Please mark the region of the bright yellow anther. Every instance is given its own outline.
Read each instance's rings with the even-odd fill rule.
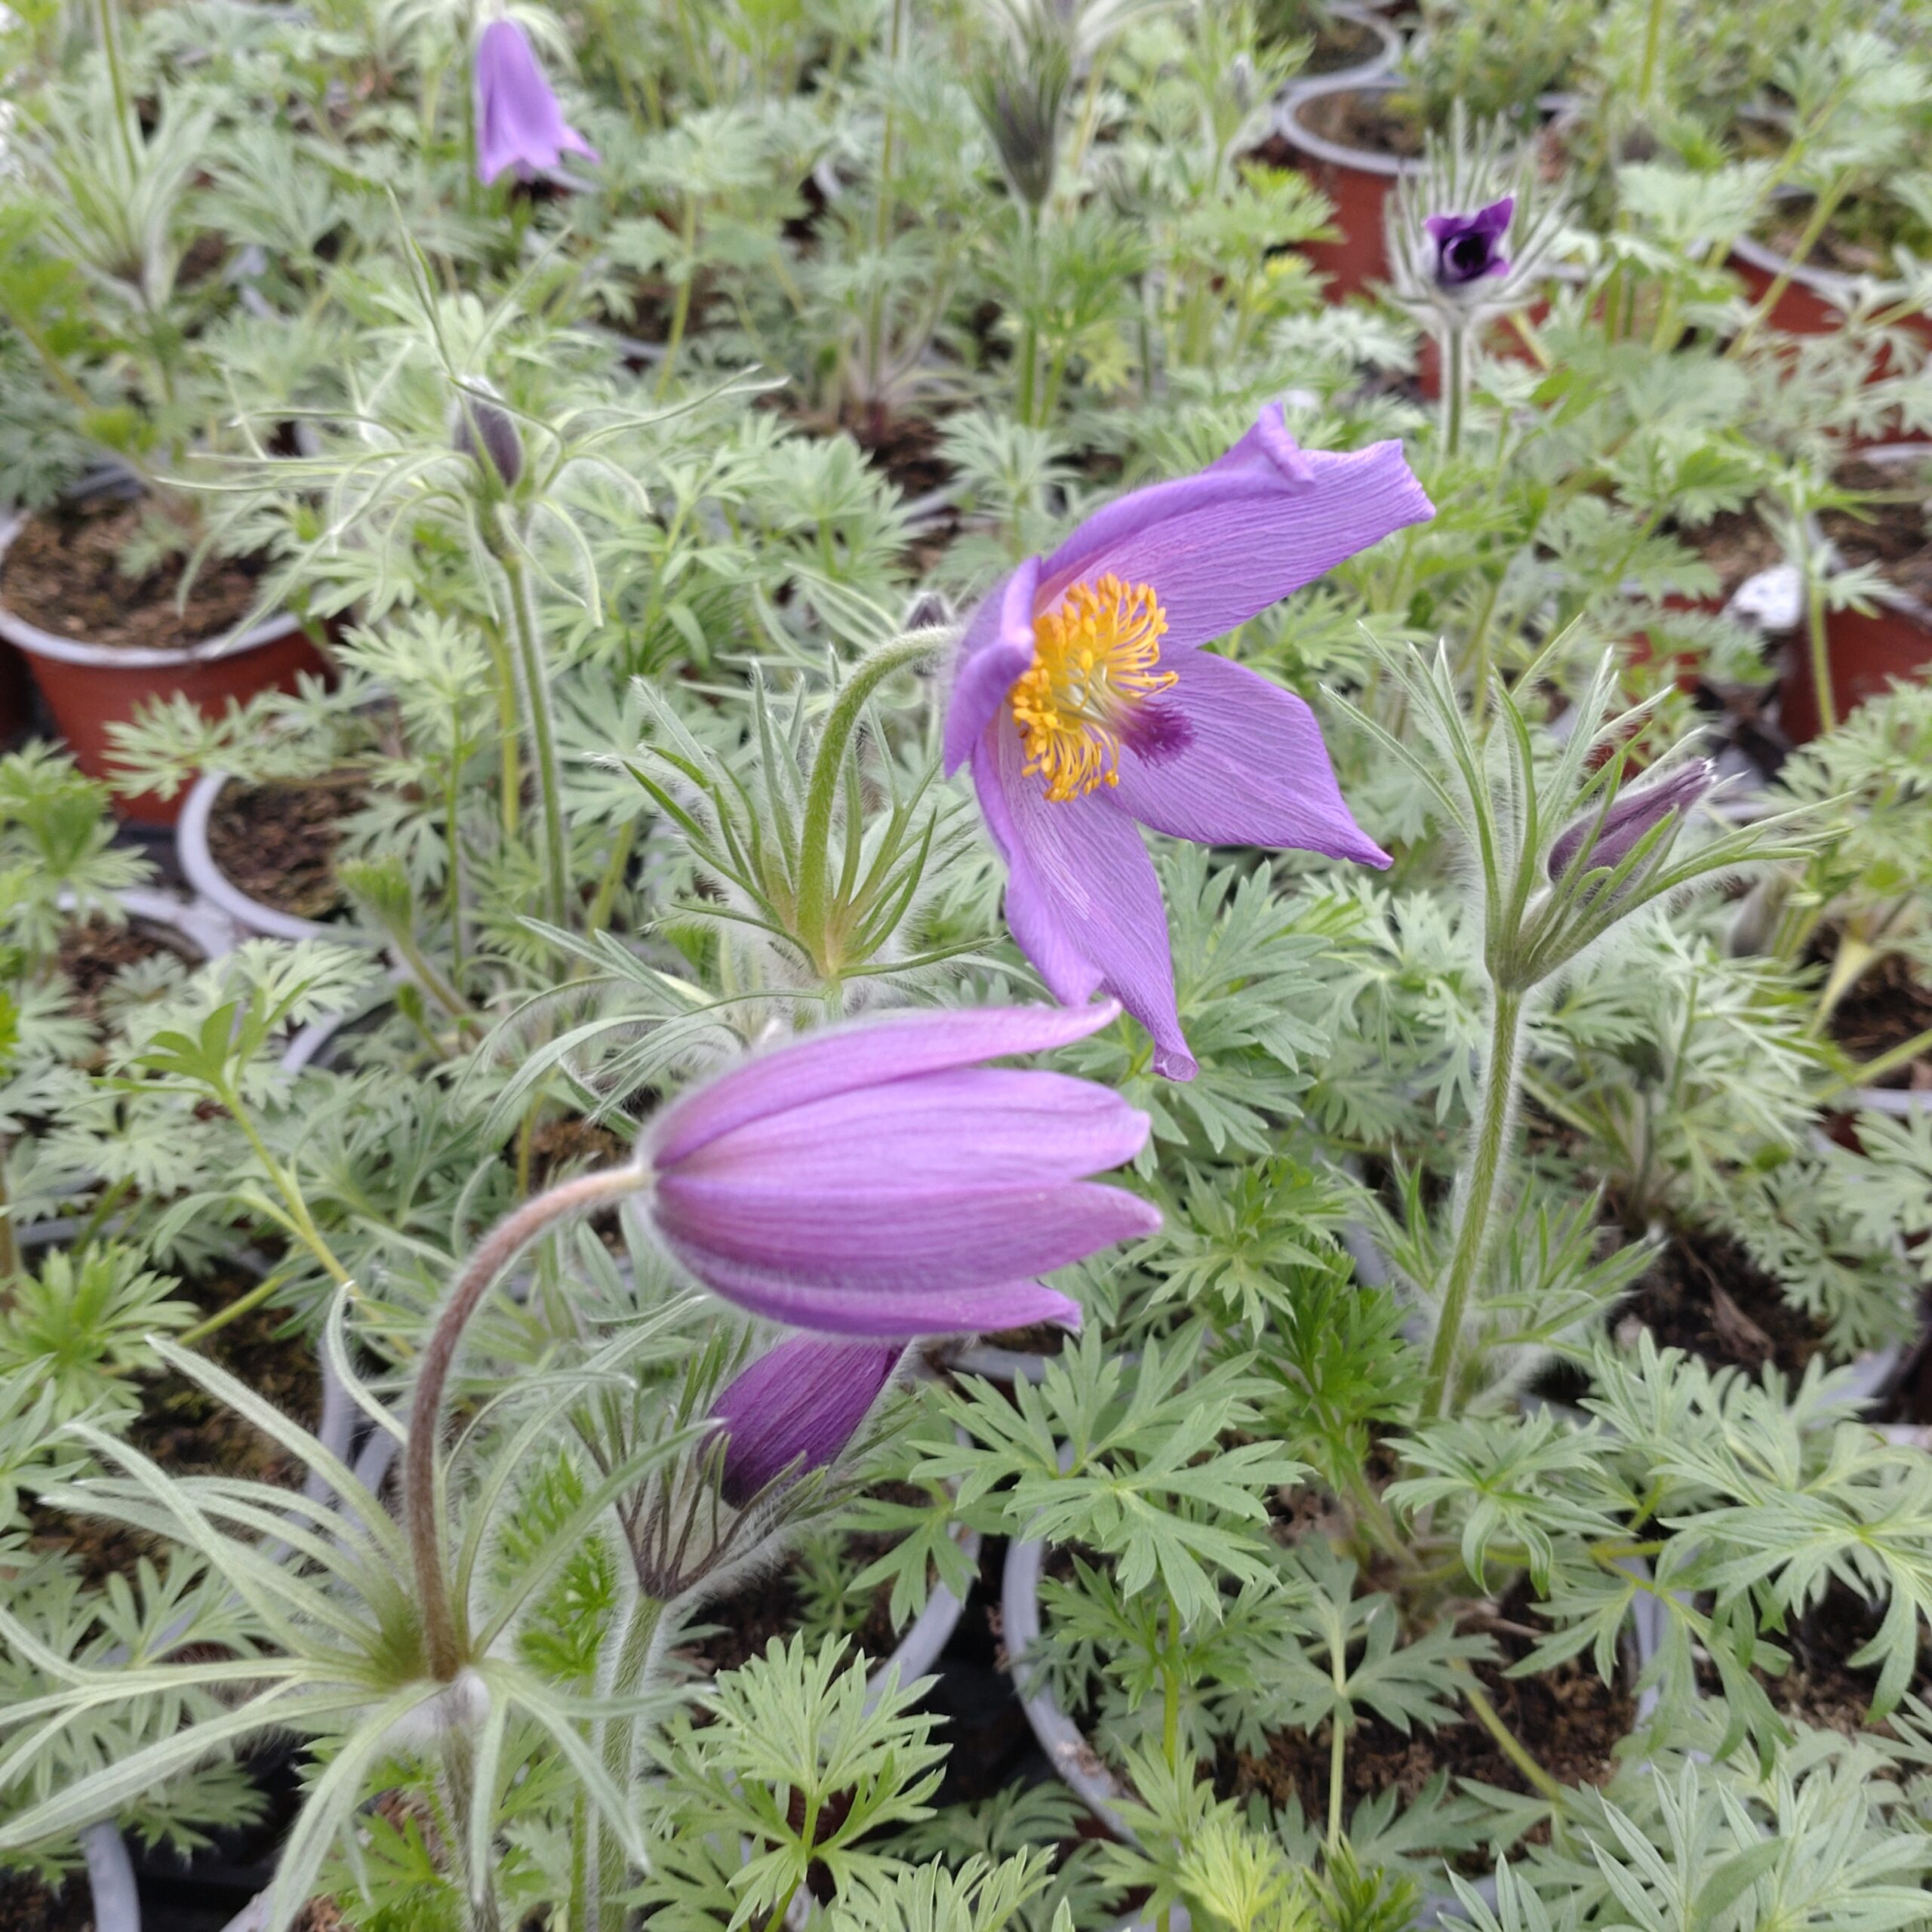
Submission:
[[[1135,714],[1146,701],[1175,684],[1175,673],[1159,671],[1159,641],[1168,626],[1152,586],[1130,586],[1109,574],[1091,584],[1075,584],[1054,610],[1035,620],[1035,662],[1012,688],[1009,703],[1026,754],[1026,773],[1044,777],[1048,799],[1063,802],[1084,795],[1101,784],[1118,784],[1120,742],[1131,738]]]

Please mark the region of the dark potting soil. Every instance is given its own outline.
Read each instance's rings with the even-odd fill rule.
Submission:
[[[1714,1368],[1734,1365],[1753,1374],[1768,1363],[1795,1379],[1824,1343],[1823,1333],[1809,1315],[1786,1299],[1776,1282],[1759,1269],[1740,1245],[1722,1235],[1679,1229],[1672,1236],[1614,1319],[1618,1342],[1633,1347],[1638,1330],[1647,1327],[1660,1346],[1674,1346],[1701,1358]]]
[[[1829,1025],[1832,1037],[1855,1063],[1866,1063],[1932,1029],[1932,991],[1916,978],[1903,956],[1890,953],[1864,973],[1833,1010]],[[1887,1088],[1932,1091],[1932,1054],[1923,1054],[1872,1084]]]
[[[61,513],[31,517],[6,553],[0,595],[17,615],[57,635],[108,646],[178,649],[222,637],[232,631],[254,608],[257,588],[254,577],[238,561],[209,558],[195,574],[182,611],[175,607],[186,558],[174,557],[137,579],[122,574],[118,558],[142,528],[143,503],[103,498]]]
[[[1612,1772],[1614,1749],[1635,1722],[1635,1703],[1620,1684],[1605,1685],[1587,1659],[1574,1659],[1534,1677],[1509,1678],[1506,1669],[1527,1656],[1544,1632],[1530,1609],[1527,1587],[1519,1583],[1497,1606],[1473,1608],[1458,1620],[1463,1633],[1488,1635],[1497,1645],[1497,1660],[1473,1666],[1492,1704],[1509,1729],[1552,1776],[1567,1785],[1601,1784]],[[1373,1715],[1361,1718],[1347,1740],[1344,1768],[1346,1810],[1371,1795],[1392,1789],[1407,1803],[1438,1772],[1530,1795],[1529,1783],[1473,1716],[1432,1731],[1417,1727],[1411,1735]],[[1223,1796],[1260,1792],[1276,1807],[1297,1797],[1308,1819],[1325,1822],[1327,1810],[1330,1740],[1325,1725],[1312,1734],[1295,1727],[1275,1734],[1266,1756],[1229,1752],[1217,1766],[1217,1784]]]
[[[1341,90],[1307,100],[1299,109],[1300,118],[1309,131],[1336,144],[1401,159],[1419,158],[1423,152],[1425,126],[1411,100],[1399,91],[1385,88],[1364,88]]]
[[[1677,531],[1679,540],[1698,552],[1720,580],[1718,595],[1726,601],[1748,578],[1784,561],[1783,547],[1775,536],[1749,510],[1720,512],[1705,525]]]
[[[777,1571],[754,1577],[729,1595],[703,1605],[697,1620],[718,1628],[685,1648],[709,1675],[735,1669],[763,1654],[773,1638],[787,1641],[806,1621],[798,1560],[794,1556]],[[891,1583],[885,1580],[875,1588],[865,1620],[852,1639],[863,1657],[875,1663],[889,1656],[903,1633],[894,1630],[890,1614]],[[843,1568],[854,1575],[894,1548],[897,1539],[886,1534],[851,1532],[842,1536]],[[903,1484],[884,1483],[873,1485],[866,1494],[881,1500],[924,1506],[930,1500],[925,1492]]]
[[[72,988],[70,1011],[91,1024],[100,1023],[103,995],[124,969],[151,959],[171,955],[191,968],[201,963],[199,955],[186,940],[158,926],[134,919],[119,924],[97,915],[69,922],[60,935],[57,952],[57,965]]]
[[[327,780],[303,783],[223,786],[208,819],[208,841],[211,857],[223,877],[248,898],[288,915],[324,921],[347,909],[334,870],[334,855],[343,837],[343,821],[360,808],[367,794],[363,784],[355,780]]]
[[[869,459],[909,498],[921,497],[950,482],[956,472],[941,454],[940,425],[924,417],[894,414],[875,404],[850,408],[841,414],[841,423]]]
[[[141,1407],[124,1438],[173,1473],[239,1477],[287,1487],[299,1487],[306,1472],[301,1463],[184,1375],[164,1370],[139,1377]],[[314,1428],[319,1417],[320,1384],[313,1344],[300,1334],[285,1332],[287,1311],[260,1305],[212,1333],[198,1347],[200,1352],[306,1428]],[[146,1533],[102,1518],[60,1512],[34,1503],[29,1506],[37,1546],[71,1550],[89,1583],[115,1572],[132,1576],[140,1555],[162,1556],[170,1546]],[[254,1281],[239,1273],[196,1282],[180,1295],[211,1313],[251,1290]]]
[[[1875,565],[1892,585],[1926,603],[1932,603],[1932,528],[1928,528],[1927,500],[1932,500],[1932,474],[1925,468],[1857,461],[1841,466],[1835,480],[1847,489],[1905,496],[1905,500],[1863,503],[1854,510],[1829,510],[1820,513],[1819,521],[1847,565]]]
[[[84,1878],[77,1873],[57,1890],[25,1872],[0,1872],[0,1932],[91,1932],[91,1898]]]
[[[1896,204],[1875,203],[1854,198],[1844,203],[1807,251],[1802,266],[1850,275],[1887,276],[1895,272],[1892,251],[1895,241],[1923,250],[1925,238]],[[1774,217],[1760,226],[1758,238],[1767,247],[1789,259],[1802,242],[1814,210],[1809,202],[1780,202]]]
[[[1320,20],[1314,28],[1312,47],[1302,72],[1306,76],[1326,75],[1361,64],[1376,55],[1383,44],[1380,36],[1364,23],[1342,17],[1331,16]]]

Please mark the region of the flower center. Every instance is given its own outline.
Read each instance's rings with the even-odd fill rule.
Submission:
[[[1026,756],[1025,772],[1043,777],[1048,800],[1063,802],[1085,795],[1101,784],[1117,785],[1120,744],[1155,721],[1146,715],[1148,701],[1176,683],[1176,673],[1159,670],[1159,641],[1168,626],[1152,586],[1128,586],[1110,574],[1070,588],[1054,611],[1035,620],[1035,662],[1013,687],[1009,700]]]

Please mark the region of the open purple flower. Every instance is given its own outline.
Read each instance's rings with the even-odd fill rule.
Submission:
[[[746,1367],[719,1395],[711,1411],[726,1435],[721,1491],[726,1501],[738,1509],[789,1470],[795,1478],[835,1461],[855,1434],[891,1376],[904,1351],[900,1343],[841,1342],[802,1335],[783,1343]]]
[[[1435,278],[1439,288],[1454,293],[1466,290],[1477,282],[1506,275],[1511,266],[1500,250],[1514,214],[1515,197],[1509,195],[1469,215],[1446,214],[1427,217],[1423,226],[1435,245]]]
[[[976,1063],[1068,1044],[1109,1023],[1115,1008],[991,1008],[911,1013],[823,1032],[749,1060],[670,1104],[654,1120],[641,1152],[652,1177],[646,1213],[669,1251],[713,1292],[753,1313],[811,1331],[887,1340],[1080,1320],[1078,1303],[1031,1278],[1159,1226],[1158,1212],[1134,1195],[1085,1178],[1129,1160],[1145,1143],[1149,1118],[1100,1085],[1051,1072],[989,1068]]]
[[[512,168],[525,179],[537,171],[555,168],[566,150],[596,161],[597,152],[565,119],[524,29],[512,20],[499,17],[485,28],[475,48],[473,77],[478,175],[487,184]]]
[[[1238,443],[1201,473],[1132,492],[1089,517],[1051,556],[1026,561],[989,595],[966,627],[944,734],[948,772],[969,761],[989,829],[1009,868],[1005,914],[1015,938],[1060,1001],[1078,1005],[1104,987],[1153,1035],[1158,1072],[1183,1080],[1195,1071],[1178,1022],[1164,909],[1140,826],[1198,842],[1300,849],[1383,866],[1389,858],[1357,826],[1343,802],[1314,715],[1301,699],[1201,647],[1396,529],[1434,513],[1395,441],[1350,454],[1301,450],[1272,405]]]

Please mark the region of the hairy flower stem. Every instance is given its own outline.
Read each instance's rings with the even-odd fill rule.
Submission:
[[[1465,411],[1467,323],[1461,316],[1444,321],[1441,334],[1441,440],[1444,454],[1451,459],[1459,455]]]
[[[1484,1252],[1507,1144],[1514,1121],[1516,1078],[1520,1048],[1524,996],[1518,990],[1494,987],[1490,1050],[1466,1188],[1463,1193],[1460,1217],[1444,1284],[1419,1419],[1426,1422],[1445,1413],[1451,1395],[1456,1357],[1471,1290]]]
[[[1638,86],[1638,97],[1640,106],[1647,110],[1652,103],[1657,75],[1666,0],[1651,0],[1647,11],[1643,52]]]
[[[633,1599],[605,1695],[615,1700],[636,1696],[647,1681],[663,1626],[666,1605],[660,1600],[640,1594]],[[598,1932],[623,1932],[626,1913],[622,1899],[626,1876],[626,1855],[616,1834],[600,1820],[597,1831],[595,1927]],[[604,1767],[620,1792],[629,1791],[636,1760],[637,1719],[621,1715],[605,1719],[600,1749]]]
[[[549,918],[559,929],[568,928],[570,892],[568,854],[546,660],[534,588],[526,560],[516,540],[506,534],[494,550],[509,588],[512,633],[518,659],[519,691],[537,772]]]
[[[462,1665],[461,1637],[448,1591],[437,1508],[437,1453],[441,1438],[445,1390],[463,1332],[487,1291],[525,1246],[565,1217],[637,1190],[645,1182],[641,1168],[629,1166],[576,1177],[524,1204],[497,1224],[477,1247],[460,1275],[424,1347],[414,1386],[402,1478],[405,1523],[431,1673],[442,1681],[451,1680]]]
[[[466,1850],[472,1841],[471,1822],[476,1805],[489,1799],[477,1790],[473,1743],[469,1736],[458,1730],[445,1739],[442,1752],[444,1771],[456,1844]],[[466,1916],[469,1932],[500,1932],[500,1921],[492,1874],[487,1869],[465,1872],[469,1909]]]
[[[826,861],[844,755],[865,705],[880,685],[891,674],[931,654],[940,641],[937,632],[921,629],[891,641],[861,661],[844,684],[822,731],[810,776],[800,836],[795,920],[797,937],[823,977],[834,977],[839,962],[831,958],[826,925],[829,887]]]
[[[1835,730],[1838,720],[1829,647],[1823,580],[1818,570],[1807,571],[1807,620],[1810,663],[1821,734],[1828,735]]]

